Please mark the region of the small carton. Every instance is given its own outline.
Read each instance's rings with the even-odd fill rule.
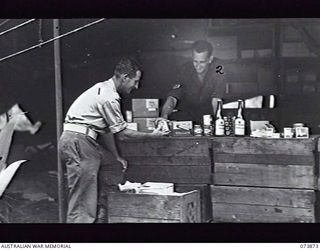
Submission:
[[[296,128],[295,129],[295,137],[298,138],[309,138],[309,128],[307,127],[298,127]]]
[[[136,123],[131,122],[129,123],[128,121],[127,126],[127,128],[133,130],[138,131],[138,124]]]
[[[159,117],[159,99],[149,99],[141,98],[139,99],[132,99],[132,107],[133,117],[136,118],[152,118]]]
[[[283,132],[284,138],[293,138],[294,134],[294,129],[290,127],[285,127]]]
[[[150,133],[154,131],[156,129],[156,125],[155,124],[156,118],[135,118],[133,119],[134,123],[137,123],[138,131]]]
[[[173,183],[147,182],[145,183],[139,187],[138,193],[145,193],[162,194],[172,194],[174,191],[174,185]]]
[[[192,136],[193,134],[193,122],[191,121],[173,121],[172,124],[172,135],[175,136]]]

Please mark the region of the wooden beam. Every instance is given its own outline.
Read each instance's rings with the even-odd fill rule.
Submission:
[[[60,40],[58,39],[54,41],[54,52],[55,84],[55,88],[56,110],[56,130],[57,142],[58,142],[62,132],[63,109],[62,106],[62,85],[61,68],[60,45]],[[61,163],[59,150],[57,150],[57,157],[58,179],[58,188],[59,210],[59,223],[65,223],[66,217],[65,219],[66,213],[66,206],[65,202],[66,200],[65,195],[64,174],[64,170]],[[58,37],[60,32],[60,25],[58,19],[53,19],[53,31],[54,37]]]

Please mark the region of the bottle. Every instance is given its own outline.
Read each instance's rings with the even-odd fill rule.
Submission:
[[[223,136],[225,132],[225,123],[221,113],[222,111],[222,102],[223,101],[219,100],[216,114],[215,127],[215,135],[218,136]]]
[[[243,118],[242,114],[243,104],[243,100],[238,100],[238,111],[237,116],[234,122],[234,132],[235,136],[244,136],[245,134],[245,120]]]

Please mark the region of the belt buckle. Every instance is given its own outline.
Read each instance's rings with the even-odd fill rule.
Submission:
[[[85,134],[88,135],[89,135],[89,129],[86,125],[86,130]]]

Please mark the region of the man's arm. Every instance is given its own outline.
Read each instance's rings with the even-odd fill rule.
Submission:
[[[116,134],[116,135],[119,140],[130,139],[135,138],[140,139],[157,138],[158,138],[167,134],[156,129],[152,133],[148,133],[139,131],[132,130],[127,128]]]
[[[161,117],[167,119],[168,119],[169,115],[172,113],[175,108],[177,104],[177,99],[175,97],[169,96],[168,97],[166,101],[163,106],[161,113]]]
[[[100,136],[102,142],[105,148],[109,150],[112,154],[113,155],[115,156],[116,160],[120,162],[123,167],[124,172],[127,168],[127,161],[122,158],[119,153],[117,148],[114,136],[114,134],[110,132],[108,133],[101,133]]]

